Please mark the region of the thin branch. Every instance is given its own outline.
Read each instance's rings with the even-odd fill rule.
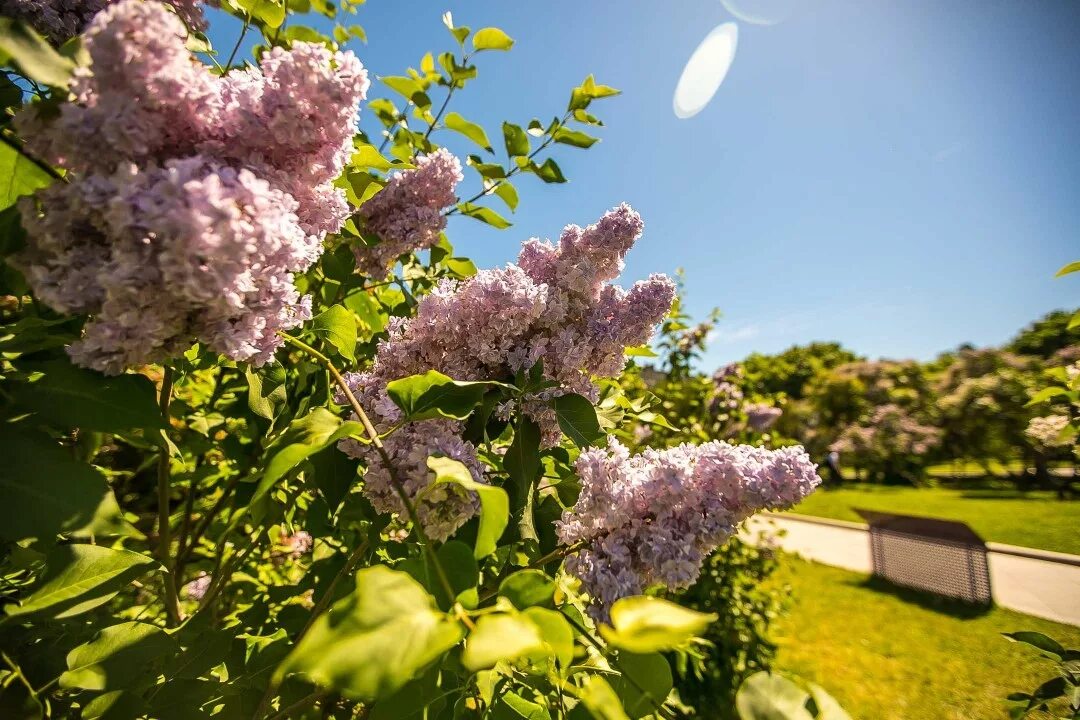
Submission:
[[[167,627],[176,627],[180,620],[180,610],[173,565],[170,558],[171,548],[171,535],[169,506],[170,476],[170,451],[167,443],[163,443],[158,459],[157,486],[159,553],[159,558],[166,569],[162,576],[165,592],[164,599]],[[167,429],[170,425],[169,414],[173,382],[173,368],[165,364],[160,393],[159,406]]]
[[[246,13],[244,24],[241,32],[236,42],[231,51],[225,66],[226,69],[230,68],[249,28],[250,27],[251,17],[250,13]]]
[[[51,177],[62,182],[69,182],[66,176],[61,174],[50,164],[39,158],[27,151],[21,142],[14,137],[6,130],[0,134],[0,141],[9,146]]]
[[[379,434],[342,375],[330,360],[324,355],[299,339],[285,333],[278,333],[284,340],[311,356],[326,368],[346,398],[354,413],[362,424],[371,443],[375,448],[390,477],[391,483],[405,506],[416,533],[438,577],[440,583],[448,598],[452,601],[456,595],[428,537],[427,537],[412,500],[406,492],[395,467],[383,444]],[[461,617],[466,626],[471,626],[471,621],[466,617]]]

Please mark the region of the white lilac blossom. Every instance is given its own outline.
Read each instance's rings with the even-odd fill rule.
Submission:
[[[580,579],[593,600],[590,611],[597,620],[605,619],[612,603],[622,597],[641,593],[650,585],[661,584],[671,589],[685,588],[696,581],[705,558],[735,532],[739,523],[760,510],[787,508],[807,496],[820,482],[814,463],[800,446],[774,450],[715,441],[698,446],[686,444],[664,450],[647,450],[633,457],[625,446],[612,439],[607,450],[591,449],[580,454],[575,466],[583,487],[577,502],[557,524],[557,535],[564,546],[583,546],[566,559],[566,569]]]
[[[1026,436],[1039,448],[1069,447],[1075,440],[1069,433],[1065,432],[1070,423],[1069,417],[1065,415],[1048,415],[1050,416],[1036,417],[1031,419],[1025,431]]]
[[[378,240],[376,244],[354,246],[358,272],[376,279],[384,278],[400,255],[416,250],[430,248],[438,242],[439,235],[447,223],[442,210],[455,202],[455,187],[463,178],[460,161],[445,149],[440,149],[431,154],[418,158],[415,169],[398,172],[391,176],[387,185],[360,208],[359,213],[364,232]]]
[[[0,15],[24,21],[53,43],[59,45],[82,32],[97,13],[110,4],[112,0],[0,0]],[[188,28],[199,31],[205,30],[207,26],[203,13],[200,0],[166,0]]]
[[[577,392],[595,401],[598,393],[593,377],[615,377],[625,365],[625,348],[646,343],[674,300],[675,285],[665,275],[654,275],[626,290],[610,283],[622,270],[624,256],[642,232],[641,217],[625,204],[605,214],[596,224],[583,228],[573,225],[566,227],[557,245],[532,239],[523,244],[518,263],[480,272],[463,282],[443,281],[418,303],[415,318],[393,322],[388,327],[389,338],[380,343],[372,371],[356,379],[360,383],[383,387],[391,380],[435,369],[458,380],[512,379],[516,373],[542,363],[545,377],[558,386],[532,397],[524,405],[524,412],[540,424],[545,446],[558,444],[560,430],[549,400],[558,393]]]
[[[219,77],[193,58],[185,46],[186,29],[161,3],[122,0],[104,9],[91,23],[83,42],[92,64],[78,71],[71,87],[75,100],[61,106],[57,117],[41,117],[33,106],[15,119],[32,150],[69,170],[71,182],[51,187],[22,202],[20,210],[27,233],[27,250],[14,258],[39,298],[58,311],[91,314],[82,338],[67,349],[76,363],[110,373],[176,356],[196,341],[233,359],[263,364],[282,343],[276,332],[295,327],[310,317],[310,298],[299,296],[292,279],[319,259],[325,234],[340,229],[348,212],[343,193],[331,185],[346,163],[360,103],[368,86],[367,74],[352,53],[333,53],[321,45],[295,42],[291,50],[276,48],[264,54],[260,67]]]

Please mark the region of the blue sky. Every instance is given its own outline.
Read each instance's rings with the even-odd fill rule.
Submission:
[[[460,253],[487,267],[513,260],[520,241],[531,236],[555,237],[566,223],[586,224],[620,201],[629,201],[646,219],[646,234],[628,258],[625,283],[655,272],[686,268],[688,308],[700,319],[715,305],[725,312],[703,366],[816,340],[836,340],[868,356],[926,358],[963,342],[994,345],[1049,309],[1080,306],[1080,278],[1052,279],[1057,268],[1080,257],[1080,42],[1080,2],[1021,0],[866,2],[862,0],[770,0],[795,8],[785,20],[771,27],[740,22],[717,0],[682,0],[670,3],[585,0],[430,2],[368,1],[355,18],[368,32],[370,42],[349,44],[375,75],[397,75],[428,51],[440,52],[453,44],[439,17],[449,8],[460,25],[501,27],[518,41],[512,52],[478,56],[479,76],[450,108],[486,126],[493,140],[503,118],[521,123],[563,112],[569,91],[589,72],[624,94],[596,105],[603,140],[588,151],[560,147],[556,156],[571,183],[551,186],[524,176],[514,227],[499,232],[468,219],[453,219],[449,235]],[[708,108],[687,121],[675,118],[671,97],[681,70],[695,47],[716,24],[739,22],[739,47],[728,75]],[[218,48],[232,44],[232,25],[213,35]],[[440,140],[459,153],[474,151],[448,133]],[[751,12],[765,0],[736,0]]]

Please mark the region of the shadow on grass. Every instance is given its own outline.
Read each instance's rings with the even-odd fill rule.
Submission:
[[[853,579],[845,581],[848,585],[894,596],[904,602],[922,607],[929,610],[960,619],[974,619],[982,616],[993,610],[993,605],[972,603],[898,585],[878,576],[871,576],[864,580]]]

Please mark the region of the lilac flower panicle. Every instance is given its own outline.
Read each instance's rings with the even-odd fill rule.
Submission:
[[[784,412],[779,408],[763,404],[753,404],[746,407],[747,418],[747,422],[751,429],[759,432],[763,432],[773,426]]]
[[[685,588],[696,581],[705,558],[736,531],[738,524],[759,510],[788,508],[810,493],[820,482],[814,465],[801,446],[774,450],[715,441],[698,446],[686,444],[660,451],[651,449],[632,457],[626,447],[611,438],[608,450],[591,449],[581,453],[575,465],[583,487],[577,502],[556,525],[559,539],[564,546],[584,545],[566,560],[567,570],[579,578],[594,601],[590,611],[597,620],[604,620],[613,601],[659,583],[671,589]]]
[[[307,531],[301,530],[286,536],[280,537],[280,544],[286,548],[290,557],[297,559],[310,552],[313,546],[313,538]]]
[[[364,204],[359,211],[366,232],[378,238],[378,244],[354,246],[358,271],[378,280],[386,276],[399,256],[408,252],[431,247],[437,243],[440,233],[447,223],[442,211],[456,202],[455,189],[463,177],[460,161],[445,149],[440,149],[429,155],[417,159],[415,169],[398,172],[391,176],[387,185]]]
[[[113,0],[0,0],[0,15],[24,21],[54,44],[59,45],[82,33],[92,19]],[[178,16],[188,28],[198,31],[206,30],[207,25],[203,13],[200,0],[166,0]]]
[[[482,271],[462,282],[443,281],[418,303],[415,317],[392,325],[377,352],[374,368],[362,381],[380,388],[392,380],[434,369],[460,380],[504,379],[543,360],[544,376],[560,385],[525,400],[524,412],[541,425],[545,446],[557,445],[561,434],[549,400],[558,393],[576,392],[595,400],[598,392],[592,378],[618,376],[625,364],[625,348],[646,343],[674,300],[674,285],[668,277],[657,274],[637,283],[628,291],[608,283],[620,272],[625,254],[643,230],[639,214],[623,204],[589,227],[567,226],[557,244],[530,240],[523,245],[518,264]]]
[[[365,70],[351,53],[332,53],[321,45],[296,42],[290,50],[275,48],[264,55],[261,67],[216,77],[185,48],[186,30],[178,17],[158,2],[122,0],[108,6],[91,21],[83,43],[93,62],[73,82],[74,101],[61,106],[58,117],[43,119],[32,106],[15,117],[33,150],[70,170],[71,183],[54,185],[21,202],[21,213],[28,237],[27,249],[15,258],[39,298],[56,310],[91,314],[82,338],[67,349],[76,363],[110,373],[176,356],[196,341],[233,359],[263,364],[281,344],[277,332],[295,327],[311,317],[310,298],[299,297],[292,276],[309,268],[320,257],[324,234],[340,229],[348,212],[343,193],[332,184],[346,162],[360,102],[369,86]]]

